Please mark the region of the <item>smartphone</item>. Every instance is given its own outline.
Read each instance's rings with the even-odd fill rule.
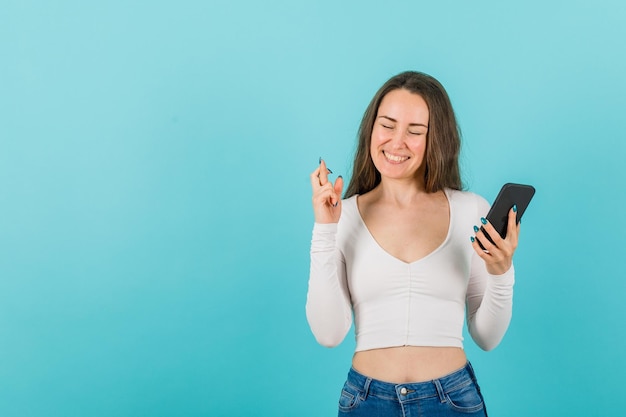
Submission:
[[[486,217],[503,239],[507,236],[508,214],[513,205],[517,206],[516,224],[519,222],[527,208],[535,192],[534,186],[512,183],[507,183],[502,187]],[[481,229],[489,241],[493,243],[492,239],[486,232],[482,226]],[[479,243],[479,244],[484,251],[483,245]]]

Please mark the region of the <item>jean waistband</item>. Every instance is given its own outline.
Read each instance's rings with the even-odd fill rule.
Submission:
[[[433,397],[438,396],[443,400],[445,394],[476,382],[476,378],[472,367],[469,360],[464,367],[445,376],[430,381],[398,384],[382,381],[368,377],[351,368],[348,374],[347,383],[358,389],[365,399],[368,395],[374,395],[378,397],[397,398],[401,396],[405,399],[412,399]]]

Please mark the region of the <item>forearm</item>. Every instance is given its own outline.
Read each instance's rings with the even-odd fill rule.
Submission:
[[[474,341],[484,350],[490,350],[494,348],[499,344],[507,330],[512,316],[513,290],[515,272],[513,265],[509,270],[501,275],[495,275],[487,274],[484,279],[486,280],[482,297],[479,305],[468,318],[468,329]]]
[[[331,347],[338,345],[345,337],[351,325],[352,317],[351,306],[345,276],[345,265],[335,242],[337,224],[315,224],[311,246],[311,261],[309,282],[306,307],[306,314],[310,327],[318,342],[324,346]]]

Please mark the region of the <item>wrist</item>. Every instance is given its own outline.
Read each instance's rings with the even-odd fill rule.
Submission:
[[[510,261],[505,263],[501,263],[487,264],[486,267],[487,271],[490,275],[497,276],[506,274],[511,268],[512,266],[512,262]]]

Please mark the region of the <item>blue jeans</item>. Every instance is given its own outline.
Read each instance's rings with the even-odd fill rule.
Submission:
[[[374,417],[378,416],[391,417],[415,417],[478,416],[487,417],[484,401],[471,364],[467,362],[466,366],[450,374],[435,380],[416,383],[394,384],[373,379],[359,373],[352,368],[344,385],[339,402],[339,417]]]

